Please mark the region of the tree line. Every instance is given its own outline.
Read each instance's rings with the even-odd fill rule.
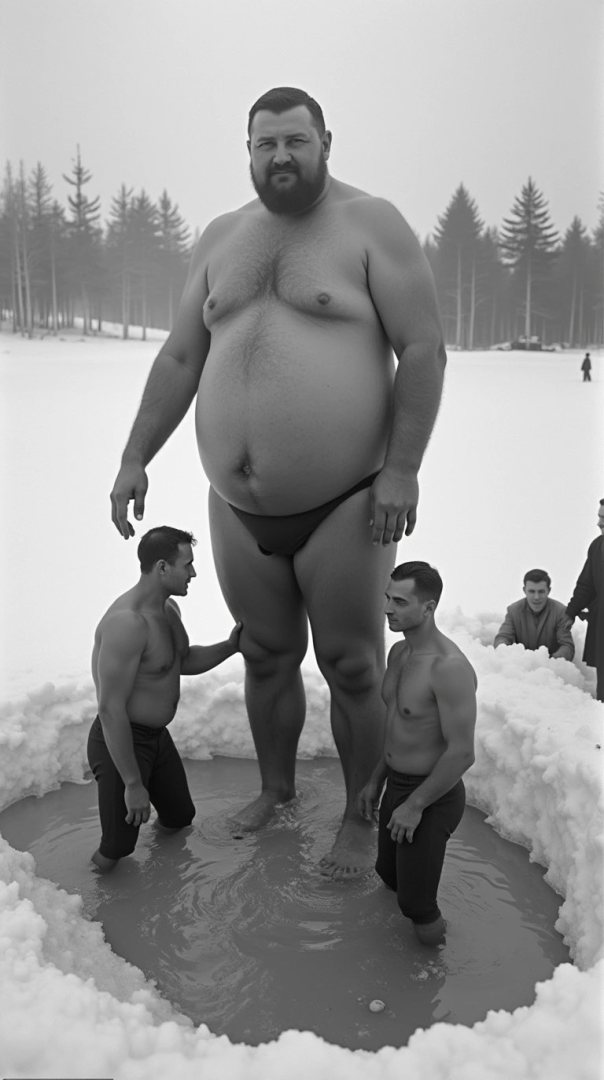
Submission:
[[[102,224],[100,197],[88,194],[92,175],[83,165],[79,147],[70,172],[62,176],[67,185],[66,205],[59,204],[41,162],[27,176],[22,163],[17,171],[7,162],[0,197],[0,317],[20,333],[32,336],[36,328],[55,334],[79,320],[85,334],[102,330],[104,322],[121,324],[124,339],[133,325],[141,326],[144,338],[148,327],[170,329],[195,241],[177,206],[164,190],[155,203],[143,188],[137,193],[123,184],[112,199],[108,219]],[[530,177],[499,228],[486,227],[476,203],[461,183],[423,246],[434,274],[447,345],[464,349],[487,348],[499,342],[539,338],[544,344],[559,343],[577,347],[604,344],[604,196],[600,201],[598,226],[590,233],[577,216],[561,237],[552,223],[545,197]]]

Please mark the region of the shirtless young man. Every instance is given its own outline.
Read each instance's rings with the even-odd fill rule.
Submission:
[[[234,627],[227,641],[207,646],[191,646],[172,595],[186,595],[190,580],[195,577],[192,548],[195,541],[190,533],[164,526],[145,533],[137,549],[142,571],[139,582],[111,605],[96,628],[91,669],[97,691],[98,713],[88,736],[88,761],[97,782],[102,839],[91,859],[102,873],[112,869],[119,859],[135,850],[140,825],[149,819],[151,803],[157,811],[161,826],[176,830],[190,824],[195,814],[182,761],[166,728],[175,715],[180,693],[180,676],[205,673],[238,651],[241,623]]]
[[[211,222],[198,243],[174,328],[153,365],[112,493],[113,522],[126,539],[134,532],[126,514],[133,499],[135,520],[142,518],[148,481],[145,468],[182,419],[195,395],[198,448],[210,485],[210,521],[216,570],[228,606],[244,623],[241,646],[246,665],[246,702],[261,773],[262,794],[237,814],[238,828],[256,829],[268,821],[278,805],[294,798],[296,749],[306,713],[300,666],[307,649],[310,622],[316,658],[330,689],[332,729],[343,768],[347,795],[344,817],[333,847],[321,862],[324,874],[346,878],[373,863],[371,827],[359,815],[355,800],[378,758],[383,741],[384,710],[379,691],[384,669],[383,615],[379,598],[395,560],[395,543],[415,528],[419,468],[439,406],[445,356],[432,276],[417,239],[393,205],[330,177],[327,168],[332,140],[319,105],[302,90],[281,87],[262,96],[250,110],[248,146],[252,180],[259,198]]]
[[[391,631],[404,633],[405,641],[392,646],[382,689],[387,715],[383,756],[359,797],[359,809],[367,821],[373,820],[379,803],[377,873],[390,888],[396,890],[401,913],[411,919],[420,942],[436,945],[444,939],[446,927],[436,901],[447,841],[463,816],[466,792],[461,777],[474,761],[473,741],[476,712],[476,675],[462,651],[435,626],[434,613],[443,587],[439,572],[422,561],[404,563],[394,569],[386,594],[386,613]]]

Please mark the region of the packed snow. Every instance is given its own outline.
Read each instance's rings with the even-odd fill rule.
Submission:
[[[595,1079],[600,1073],[602,974],[602,736],[603,706],[594,700],[594,672],[581,663],[584,623],[572,628],[578,652],[573,664],[514,646],[493,650],[491,643],[507,604],[519,597],[523,572],[535,564],[550,570],[555,598],[567,601],[593,535],[601,486],[604,361],[596,354],[592,385],[579,383],[580,354],[533,356],[454,353],[450,359],[442,411],[424,464],[418,527],[399,549],[399,557],[424,557],[437,564],[446,583],[438,623],[465,651],[478,673],[479,689],[476,762],[466,777],[468,796],[500,834],[523,845],[547,870],[546,880],[561,897],[557,927],[574,957],[535,989],[535,1004],[509,1012],[492,1012],[472,1028],[441,1023],[415,1033],[406,1048],[354,1052],[331,1045],[310,1033],[290,1031],[264,1046],[234,1045],[177,1013],[136,969],[111,952],[98,925],[82,917],[82,900],[37,877],[33,858],[0,841],[0,1073],[12,1077],[90,1077],[234,1080],[297,1078],[443,1080]],[[9,509],[4,530],[4,684],[8,689],[0,715],[0,807],[84,776],[86,733],[96,705],[88,668],[91,634],[104,606],[136,578],[135,547],[120,540],[109,521],[107,494],[156,343],[103,340],[25,341],[0,335],[0,366],[5,404],[3,502]],[[224,637],[232,624],[213,576],[204,507],[205,491],[189,416],[153,465],[145,526],[165,521],[195,531],[198,577],[182,610],[193,641],[207,642]],[[185,757],[254,756],[244,707],[241,659],[235,658],[206,676],[186,680],[173,734]],[[310,655],[304,667],[309,709],[299,753],[309,757],[335,753],[327,719],[327,691]]]

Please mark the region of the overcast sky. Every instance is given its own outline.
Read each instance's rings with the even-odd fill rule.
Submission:
[[[266,88],[284,84],[301,86],[320,101],[333,136],[331,172],[340,179],[393,200],[422,238],[431,232],[459,183],[464,182],[487,225],[500,225],[530,174],[547,199],[554,224],[563,232],[576,213],[590,229],[596,224],[599,193],[603,189],[604,72],[604,8],[602,0],[211,0],[0,0],[0,151],[2,162],[23,160],[28,174],[38,160],[45,166],[56,196],[64,205],[68,191],[61,174],[69,171],[79,142],[83,162],[93,175],[87,191],[102,198],[103,219],[121,183],[157,198],[165,186],[192,229],[248,200],[253,194],[248,177],[245,131],[248,107]]]

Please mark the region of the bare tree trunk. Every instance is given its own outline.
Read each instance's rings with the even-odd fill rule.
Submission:
[[[571,305],[569,325],[569,335],[568,340],[571,345],[575,345],[575,321],[577,297],[577,275],[575,270],[573,277],[573,284],[571,301]]]
[[[456,345],[459,350],[462,346],[462,291],[461,268],[461,248],[458,246],[457,273],[457,291],[456,320]]]
[[[476,263],[475,256],[473,256],[472,263],[471,289],[470,300],[470,309],[469,326],[467,347],[471,350],[474,345],[475,322],[476,312]]]
[[[23,293],[23,284],[21,270],[21,260],[18,231],[19,227],[16,221],[14,235],[15,246],[14,250],[15,256],[15,267],[14,276],[17,298],[18,326],[22,334],[25,329],[25,319]]]
[[[531,304],[532,282],[532,271],[530,258],[527,264],[527,278],[525,300],[525,335],[527,344],[531,335]]]
[[[51,281],[52,303],[52,317],[53,333],[56,337],[58,330],[58,310],[57,297],[56,274],[56,267],[54,243],[51,248]]]

